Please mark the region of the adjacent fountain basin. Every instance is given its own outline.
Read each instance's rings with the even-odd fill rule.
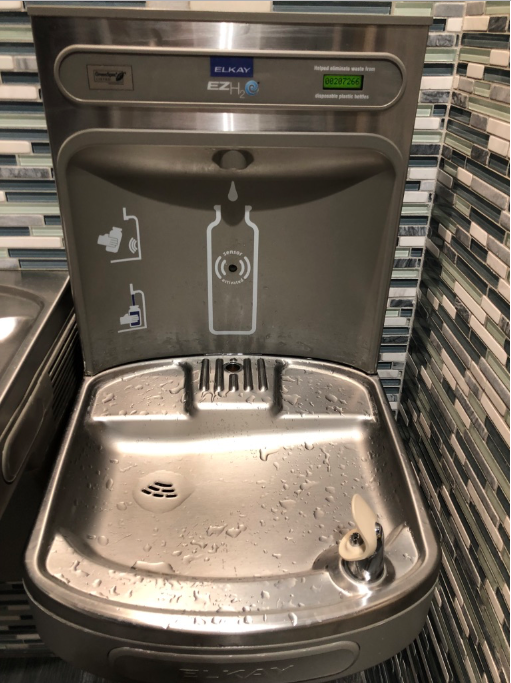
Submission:
[[[147,362],[107,371],[86,382],[27,554],[27,588],[34,600],[43,638],[58,639],[55,628],[47,629],[49,613],[108,638],[126,638],[162,647],[273,648],[294,643],[349,635],[420,607],[417,632],[422,626],[439,566],[439,551],[414,478],[377,379],[337,365],[308,360],[246,357],[181,358],[173,361]],[[386,535],[386,570],[383,579],[368,587],[357,584],[340,568],[337,543],[351,526],[351,498],[359,492],[375,510]],[[95,670],[130,677],[124,658],[110,653],[111,670],[98,665]],[[391,638],[398,650],[417,635],[412,625]],[[382,646],[378,644],[371,655],[381,662]],[[65,655],[57,641],[50,646]],[[115,641],[109,641],[104,660]]]

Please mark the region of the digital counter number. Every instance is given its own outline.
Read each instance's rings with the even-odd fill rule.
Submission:
[[[331,75],[325,74],[323,77],[323,89],[348,90],[362,90],[364,77],[363,75]]]

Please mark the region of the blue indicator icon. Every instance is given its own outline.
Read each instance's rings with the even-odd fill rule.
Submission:
[[[251,80],[246,83],[245,88],[246,95],[253,96],[257,94],[259,90],[259,86],[258,82],[254,80]]]

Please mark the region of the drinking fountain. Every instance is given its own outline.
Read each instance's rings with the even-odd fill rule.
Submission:
[[[154,10],[30,6],[85,367],[83,386],[26,554],[25,584],[42,638],[56,654],[82,668],[119,682],[262,680],[277,683],[325,682],[373,666],[407,646],[423,628],[438,574],[441,551],[376,371],[429,21],[423,18],[276,13],[240,14]]]

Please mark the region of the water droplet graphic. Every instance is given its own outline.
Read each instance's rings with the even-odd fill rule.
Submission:
[[[127,504],[124,502],[118,502],[116,506],[118,510],[119,510],[123,511],[127,509]]]
[[[228,195],[228,199],[232,202],[235,202],[238,198],[238,194],[235,185],[234,181],[232,181],[230,187]]]
[[[294,626],[297,624],[298,620],[297,616],[293,613],[289,613],[288,616],[289,620],[290,619],[292,626]]]
[[[97,539],[98,544],[102,545],[100,546],[105,546],[109,543],[109,539],[105,536],[104,535],[100,535]]]
[[[109,478],[106,482],[105,485],[105,486],[110,492],[113,488],[114,483],[113,479]]]

